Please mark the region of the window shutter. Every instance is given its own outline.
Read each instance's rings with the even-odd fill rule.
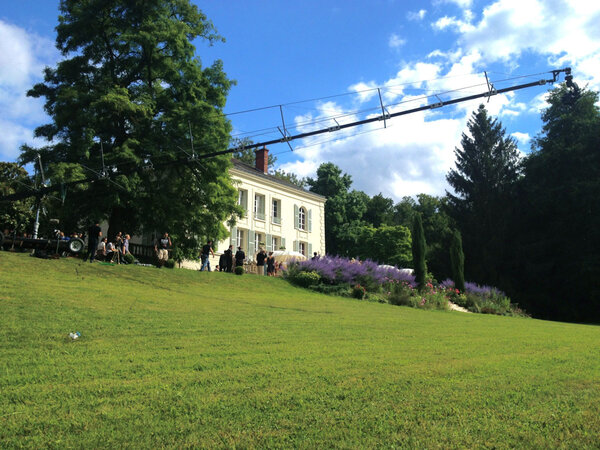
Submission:
[[[248,191],[244,190],[243,193],[242,199],[244,211],[248,211]]]
[[[312,248],[312,244],[310,243],[308,243],[308,252],[307,257],[310,258],[312,257],[313,253]]]
[[[308,231],[311,232],[312,230],[312,211],[310,208],[307,213],[308,219],[307,218],[308,226]]]
[[[231,231],[230,242],[234,249],[237,248],[237,227],[232,227]]]
[[[274,250],[272,244],[272,235],[268,234],[266,236],[266,251],[269,252]]]
[[[281,240],[281,248],[282,246],[285,250],[286,247],[285,242],[285,238],[282,237]]]
[[[248,259],[253,260],[254,258],[255,249],[254,238],[254,233],[249,231],[248,232],[248,244],[247,248],[248,250],[248,254],[246,255]]]
[[[298,205],[295,204],[294,207],[294,228],[297,229],[299,228],[299,209]]]
[[[294,241],[294,251],[298,252],[299,250],[299,241]]]

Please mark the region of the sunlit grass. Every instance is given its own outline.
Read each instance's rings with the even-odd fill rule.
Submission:
[[[0,251],[0,447],[8,447],[248,447],[487,447],[588,448],[600,446],[600,327],[443,311],[426,311],[322,295],[293,287],[283,280],[254,276],[81,263],[77,260],[46,261]],[[79,331],[82,338],[73,342],[67,337],[70,331]]]

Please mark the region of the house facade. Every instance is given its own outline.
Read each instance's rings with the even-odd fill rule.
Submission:
[[[215,268],[221,255],[232,245],[235,253],[238,247],[242,247],[248,261],[255,261],[255,256],[261,247],[268,252],[283,249],[297,251],[309,257],[315,252],[321,255],[325,254],[325,222],[324,213],[325,197],[305,190],[268,174],[268,149],[264,148],[256,151],[256,162],[254,167],[233,159],[233,166],[230,170],[230,174],[238,193],[238,203],[245,211],[244,217],[238,220],[235,226],[229,227],[230,237],[212,245],[216,256],[210,258],[211,270]],[[199,268],[199,264],[191,261],[184,265],[190,268]]]

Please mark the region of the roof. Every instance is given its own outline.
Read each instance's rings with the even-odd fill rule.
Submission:
[[[262,178],[269,180],[271,182],[282,185],[288,189],[291,189],[306,194],[317,197],[325,201],[327,198],[321,195],[301,188],[285,180],[276,177],[270,174],[266,174],[253,166],[247,164],[242,162],[238,159],[232,158],[232,162],[234,166],[234,168],[246,173]]]

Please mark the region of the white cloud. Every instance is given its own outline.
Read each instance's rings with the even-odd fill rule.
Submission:
[[[360,82],[350,86],[348,89],[349,91],[357,93],[360,102],[366,102],[373,98],[377,93],[377,85],[372,81],[367,83],[364,82]]]
[[[472,6],[473,0],[443,0],[444,3],[451,3],[455,4],[462,9],[469,8]]]
[[[459,19],[455,17],[444,16],[435,21],[432,25],[433,28],[442,31],[449,29],[461,33],[466,33],[471,31],[475,28],[471,23],[474,17],[472,11],[467,9],[463,11],[463,19]]]
[[[48,65],[54,65],[58,58],[58,53],[52,41],[0,20],[0,110],[3,111],[2,118],[0,140],[0,160],[14,161],[18,157],[20,145],[24,143],[34,144],[33,129],[48,119],[43,110],[43,99],[28,98],[25,93],[37,82],[42,80],[44,67]]]
[[[548,63],[554,67],[573,65],[575,78],[590,82],[592,88],[598,88],[600,84],[600,33],[597,25],[600,21],[600,2],[582,2],[562,0],[549,1],[541,0],[499,0],[484,8],[481,20],[470,29],[466,28],[460,30],[459,43],[469,51],[477,50],[487,62],[500,61],[515,64],[517,58],[527,52],[544,55],[548,58]]]
[[[513,132],[515,133],[511,133],[511,136],[516,139],[519,144],[528,145],[531,140],[531,136],[527,133],[517,132]]]
[[[416,12],[409,12],[407,15],[407,19],[412,21],[416,21],[423,20],[428,12],[424,9],[422,9]]]
[[[388,43],[388,45],[392,48],[396,49],[406,44],[406,39],[404,39],[397,35],[397,34],[393,33],[390,37]]]
[[[486,91],[487,87],[483,71],[493,64],[505,73],[536,58],[536,62],[556,67],[573,66],[576,82],[583,86],[587,81],[592,89],[600,89],[600,6],[600,2],[556,0],[497,0],[489,2],[485,8],[473,12],[471,0],[445,0],[463,8],[462,16],[445,15],[432,23],[434,29],[458,34],[455,43],[434,50],[420,60],[404,61],[397,72],[386,80],[355,84],[350,88],[357,91],[381,85],[384,102],[392,113],[433,103],[436,99],[425,97],[435,92],[442,100]],[[454,163],[454,148],[460,144],[460,137],[472,113],[483,102],[490,116],[504,118],[516,125],[509,131],[524,154],[531,144],[535,130],[519,128],[519,121],[513,119],[526,114],[538,116],[547,105],[547,88],[525,104],[518,93],[512,92],[492,96],[488,101],[482,98],[420,113],[408,114],[388,120],[388,129],[373,131],[384,126],[381,122],[308,141],[302,144],[311,146],[297,149],[301,161],[286,164],[284,168],[305,176],[313,176],[321,162],[332,161],[353,177],[354,187],[373,195],[380,192],[397,200],[404,196],[422,193],[442,195],[448,187],[445,176]],[[361,100],[375,104],[375,90],[370,96],[362,95]],[[472,85],[470,90],[450,91]],[[424,19],[413,13],[408,19]],[[341,114],[345,109],[336,104],[336,110]]]

